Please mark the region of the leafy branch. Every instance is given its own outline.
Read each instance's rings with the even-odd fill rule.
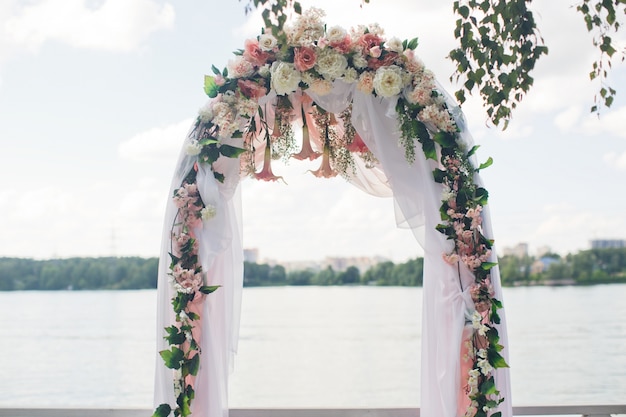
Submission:
[[[449,57],[456,65],[456,70],[450,79],[463,82],[462,87],[454,94],[461,105],[466,101],[466,94],[478,90],[486,107],[489,118],[496,125],[503,121],[505,129],[510,119],[512,110],[516,108],[535,81],[530,74],[539,58],[548,52],[536,26],[533,14],[526,6],[531,0],[462,0],[455,1],[453,6],[454,12],[458,17],[454,34],[459,41],[459,47],[450,51]]]
[[[617,19],[618,11],[622,15],[626,14],[626,0],[582,0],[584,1],[576,6],[576,10],[583,15],[588,32],[593,33],[593,45],[598,48],[600,52],[600,56],[592,65],[592,70],[589,75],[592,81],[598,79],[600,86],[599,90],[594,97],[594,104],[591,108],[591,112],[599,113],[602,106],[609,108],[612,104],[617,91],[607,84],[608,73],[608,69],[610,69],[615,55],[621,56],[621,61],[624,61],[626,49],[622,48],[618,51],[610,34],[618,31],[622,24]]]

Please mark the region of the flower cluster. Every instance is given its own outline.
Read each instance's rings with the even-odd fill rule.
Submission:
[[[497,310],[502,307],[501,302],[496,299],[491,280],[491,269],[497,265],[491,261],[493,242],[485,237],[482,230],[483,216],[483,208],[489,197],[485,189],[476,185],[474,181],[474,174],[490,164],[483,164],[478,169],[473,166],[470,159],[477,147],[465,152],[462,148],[450,142],[448,146],[441,146],[440,168],[434,170],[434,179],[442,185],[442,203],[440,211],[443,223],[437,226],[438,230],[448,236],[455,243],[452,252],[442,254],[444,261],[451,265],[463,264],[474,276],[474,281],[468,290],[473,302],[474,311],[469,318],[472,331],[471,336],[463,341],[466,361],[471,361],[471,367],[463,376],[467,378],[465,386],[468,404],[464,417],[486,416],[504,400],[495,386],[494,369],[508,366],[499,352],[502,350],[496,326],[500,321]]]
[[[197,165],[195,165],[182,182],[180,187],[174,190],[172,200],[177,210],[171,230],[171,242],[169,274],[174,294],[172,298],[176,324],[165,328],[170,349],[161,351],[160,354],[168,368],[172,369],[175,398],[178,406],[174,413],[183,417],[190,415],[190,404],[194,394],[193,386],[199,366],[200,349],[197,334],[199,330],[200,308],[204,295],[215,291],[218,287],[205,285],[205,278],[198,256],[199,245],[196,236],[197,230],[202,227],[204,221],[209,221],[218,213],[213,205],[204,203],[200,195],[196,181]],[[157,417],[166,417],[171,413],[170,404],[161,404],[153,415]]]

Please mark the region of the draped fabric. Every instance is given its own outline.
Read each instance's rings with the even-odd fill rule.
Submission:
[[[395,107],[397,98],[382,98],[356,91],[355,85],[336,80],[331,93],[322,96],[307,92],[307,96],[326,111],[337,114],[352,105],[351,123],[378,161],[373,167],[356,158],[355,169],[346,173],[350,182],[367,193],[393,198],[398,227],[410,228],[425,251],[422,328],[421,415],[425,417],[461,417],[465,411],[459,395],[461,388],[461,349],[467,317],[475,310],[468,289],[473,280],[472,273],[460,263],[453,266],[443,261],[442,254],[450,252],[454,244],[434,228],[441,221],[439,208],[441,203],[442,186],[433,180],[432,172],[438,163],[426,159],[418,148],[414,162],[407,162],[404,149],[400,144],[400,132]],[[200,417],[228,416],[228,375],[237,344],[242,286],[241,202],[238,189],[239,176],[239,161],[235,158],[220,158],[213,167],[225,175],[224,183],[217,181],[208,167],[200,165],[197,177],[200,195],[217,208],[217,216],[197,232],[203,269],[212,280],[210,285],[221,285],[220,289],[207,297],[202,309],[201,363],[196,382],[196,396],[192,406],[193,415]],[[161,337],[163,328],[174,323],[170,303],[172,289],[168,281],[170,231],[176,214],[176,208],[170,201],[166,213],[159,270],[157,338],[159,351],[168,348]],[[174,402],[171,372],[157,355],[155,405]],[[495,373],[496,384],[505,400],[498,408],[503,417],[512,417],[508,368],[498,368]],[[194,163],[183,151],[172,184],[172,191],[178,186]],[[460,139],[469,148],[472,144],[462,114],[452,101],[447,102],[461,130]],[[300,92],[289,97],[295,109],[310,106],[309,98]],[[271,93],[260,101],[269,121],[273,116],[271,109],[276,96]],[[508,361],[504,311],[498,329],[504,349],[502,356]],[[491,278],[496,298],[502,300],[500,280],[497,268],[493,268]],[[483,210],[483,229],[486,236],[493,239],[489,211]],[[319,133],[311,129],[311,141],[320,151],[321,142]],[[256,147],[256,161],[262,161],[264,148]],[[293,123],[302,126],[301,115],[296,111]],[[494,249],[491,255],[493,262],[497,259]],[[307,120],[307,125],[312,127],[312,120]],[[234,145],[241,139],[231,139]],[[476,173],[475,183],[481,181]]]

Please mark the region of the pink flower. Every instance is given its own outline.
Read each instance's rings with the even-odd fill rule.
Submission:
[[[349,35],[346,35],[341,41],[337,42],[332,42],[331,41],[330,46],[340,53],[345,54],[349,53],[351,50],[352,43]]]
[[[388,52],[381,60],[376,57],[370,58],[368,61],[368,67],[375,70],[381,67],[389,66],[395,63],[398,54],[394,52]]]
[[[459,259],[459,257],[457,253],[453,252],[454,253],[446,254],[442,254],[442,257],[445,262],[450,265],[455,265],[458,263]]]
[[[315,52],[312,48],[306,47],[299,47],[295,48],[294,55],[294,65],[297,70],[303,72],[308,70],[314,67],[316,61],[316,57]]]
[[[382,41],[381,37],[372,33],[365,33],[357,40],[357,44],[362,50],[364,54],[368,54],[373,47],[381,45]]]
[[[256,66],[261,66],[265,64],[270,56],[269,53],[262,50],[259,45],[259,41],[255,39],[247,39],[244,44],[244,51],[243,56],[251,63]]]
[[[267,181],[275,181],[282,178],[281,176],[277,176],[273,174],[271,167],[271,149],[268,143],[266,147],[264,155],[264,166],[260,172],[253,174],[256,179]]]
[[[246,80],[238,79],[238,86],[242,94],[249,99],[257,100],[262,97],[266,95],[267,91],[266,87],[263,86],[258,83],[251,80]]]
[[[379,47],[378,45],[373,47],[369,50],[369,54],[371,57],[378,58],[380,57],[382,52],[380,46]]]
[[[214,80],[217,86],[223,86],[225,83],[225,79],[221,74],[217,74],[214,76]]]
[[[333,170],[330,164],[330,151],[326,146],[323,152],[322,163],[320,167],[315,171],[310,172],[317,177],[329,178],[337,176],[337,172]]]

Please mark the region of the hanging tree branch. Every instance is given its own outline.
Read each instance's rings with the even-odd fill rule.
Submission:
[[[454,1],[453,10],[458,17],[454,35],[459,41],[459,47],[450,51],[449,58],[457,65],[451,80],[464,82],[455,95],[460,104],[466,101],[466,94],[478,90],[486,107],[489,118],[496,125],[503,121],[505,129],[511,117],[511,112],[528,92],[534,81],[530,74],[539,58],[548,51],[536,27],[533,13],[526,7],[530,0],[486,0],[482,1],[470,0]]]
[[[621,61],[624,61],[625,53],[625,49],[618,50],[609,34],[617,32],[622,25],[617,19],[618,11],[622,16],[626,14],[626,0],[582,0],[584,1],[576,6],[576,10],[582,14],[588,31],[593,33],[593,45],[598,48],[600,52],[600,56],[592,65],[592,70],[589,75],[592,81],[598,79],[600,86],[594,97],[594,104],[591,108],[592,112],[599,113],[601,106],[610,107],[613,103],[616,90],[610,87],[607,81],[608,75],[608,71],[611,67],[612,61],[616,56],[621,57]]]

